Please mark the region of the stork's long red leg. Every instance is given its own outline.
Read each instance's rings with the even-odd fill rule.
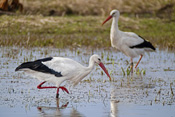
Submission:
[[[59,96],[59,88],[57,88],[56,98],[60,97]]]
[[[131,73],[133,73],[133,58],[131,58]]]
[[[61,86],[58,88],[62,88],[61,89],[69,94],[69,92],[65,87]]]
[[[54,86],[44,87],[40,87],[47,81],[45,81],[41,83],[37,86],[38,89],[42,89],[51,88],[58,88]]]
[[[141,60],[143,56],[144,55],[140,55],[140,58],[135,67],[136,69]]]
[[[58,88],[57,89],[56,98],[60,97],[59,96],[59,88],[61,88],[63,92],[64,91],[67,92],[69,95],[69,92],[65,87],[61,86]]]
[[[47,81],[45,81],[41,83],[36,87],[39,89],[53,88],[57,88],[56,98],[60,97],[59,96],[59,89],[60,87],[61,89],[69,94],[69,92],[65,87],[61,86],[58,88],[58,87],[53,86],[43,87],[41,86]]]

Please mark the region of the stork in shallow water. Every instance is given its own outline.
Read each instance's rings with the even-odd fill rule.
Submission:
[[[23,63],[14,70],[17,71],[23,71],[35,77],[43,82],[36,87],[40,89],[53,88],[57,88],[56,98],[60,97],[59,96],[59,89],[61,89],[66,92],[69,93],[67,89],[64,87],[59,85],[66,80],[70,80],[73,81],[74,85],[78,84],[78,82],[79,82],[92,71],[95,65],[96,64],[97,64],[102,68],[109,78],[111,81],[111,78],[108,72],[105,67],[101,61],[101,59],[97,54],[96,56],[95,54],[91,56],[89,62],[89,66],[87,67],[82,66],[81,64],[73,60],[68,58],[58,57],[50,57],[42,59],[39,59],[35,61],[27,62]],[[55,84],[55,86],[42,87],[42,86],[45,82],[49,82]]]
[[[132,32],[124,32],[120,30],[119,31],[118,22],[120,14],[121,13],[117,10],[113,10],[110,12],[110,16],[102,23],[102,25],[106,23],[106,22],[112,18],[112,20],[113,18],[110,32],[111,46],[119,50],[125,54],[125,55],[130,57],[131,61],[131,68],[134,68],[133,67],[133,58],[134,58],[140,55],[140,59],[139,60],[135,66],[135,68],[137,67],[143,56],[145,51],[150,51],[155,50],[154,46],[148,41],[146,40],[142,37]],[[133,69],[132,69],[132,73],[133,71]]]

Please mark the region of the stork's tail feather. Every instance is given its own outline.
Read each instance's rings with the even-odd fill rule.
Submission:
[[[19,65],[15,70],[15,71],[19,71],[20,67]]]
[[[148,41],[143,38],[144,37],[138,36],[144,40],[142,43],[132,46],[129,47],[132,48],[147,48],[155,51],[156,50],[154,46]]]
[[[154,46],[149,42],[147,40],[146,44],[147,42],[147,46],[146,47],[150,48],[155,51],[156,50]]]
[[[16,68],[15,71],[18,71],[25,68],[29,68],[29,67],[31,64],[31,62],[25,62],[27,63],[23,63]]]

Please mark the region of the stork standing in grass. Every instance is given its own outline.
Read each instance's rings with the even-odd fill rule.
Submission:
[[[92,71],[96,63],[97,64],[104,70],[104,71],[110,79],[111,81],[111,78],[105,67],[101,61],[101,58],[97,55],[92,55],[90,58],[89,62],[89,66],[87,67],[82,66],[81,64],[73,60],[68,58],[58,57],[50,57],[42,59],[39,59],[35,61],[27,62],[23,63],[14,70],[17,71],[23,71],[35,77],[43,82],[36,87],[40,89],[53,88],[57,88],[56,98],[60,97],[59,96],[59,89],[61,89],[66,92],[69,93],[67,89],[64,87],[59,85],[66,80],[70,80],[73,81],[74,85],[78,84],[78,82],[79,82]],[[46,87],[42,86],[45,82],[49,82],[55,84],[55,86],[48,86]]]
[[[151,51],[155,50],[154,46],[148,41],[146,40],[142,37],[132,32],[124,32],[120,30],[119,30],[118,26],[118,22],[120,14],[121,13],[117,10],[113,10],[110,12],[110,16],[102,23],[102,25],[106,23],[106,22],[112,18],[113,19],[112,22],[110,34],[111,43],[112,47],[113,47],[119,50],[125,54],[125,55],[130,57],[131,63],[131,69],[133,73],[133,58],[139,56],[140,54],[140,58],[139,60],[135,66],[136,69],[143,56],[145,51]]]

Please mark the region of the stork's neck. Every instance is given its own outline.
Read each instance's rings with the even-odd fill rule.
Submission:
[[[93,70],[95,64],[93,60],[92,62],[92,58],[90,58],[89,65],[88,67],[82,66],[79,71],[80,71],[79,75],[74,78],[73,77],[74,85],[74,86],[86,76]]]
[[[118,26],[118,19],[120,18],[116,17],[113,17],[111,28],[111,32],[112,30],[115,31],[119,31]]]
[[[86,70],[89,74],[93,69],[95,65],[95,62],[91,59],[93,58],[90,58],[89,63],[89,65],[86,69]]]
[[[118,42],[120,41],[118,41],[120,38],[120,32],[121,32],[118,27],[118,19],[120,18],[116,17],[113,17],[111,28],[110,36],[111,42],[112,47],[116,47]]]

